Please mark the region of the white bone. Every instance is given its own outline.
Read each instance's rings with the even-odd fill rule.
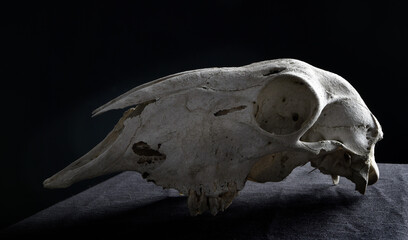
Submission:
[[[345,80],[339,76],[294,59],[277,59],[235,68],[212,68],[195,70],[171,75],[137,87],[95,110],[94,116],[109,110],[136,106],[126,111],[113,130],[104,140],[88,153],[44,182],[46,188],[68,187],[75,182],[111,172],[130,170],[139,171],[144,178],[166,188],[174,188],[188,196],[188,207],[193,216],[209,210],[214,215],[227,208],[247,180],[260,182],[281,181],[296,167],[310,162],[323,173],[331,175],[334,184],[339,184],[339,176],[346,177],[355,183],[357,191],[364,193],[368,184],[378,181],[379,171],[374,159],[374,144],[383,137],[381,126],[353,87]]]

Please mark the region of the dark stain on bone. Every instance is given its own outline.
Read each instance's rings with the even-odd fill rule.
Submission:
[[[137,155],[142,156],[163,156],[163,154],[156,150],[150,148],[150,146],[146,143],[142,141],[133,144],[132,149]]]
[[[228,114],[233,112],[242,110],[246,108],[248,106],[242,105],[241,106],[233,107],[234,108],[220,110],[215,113],[214,112],[214,116],[220,116]]]
[[[142,141],[133,144],[132,148],[133,152],[139,156],[140,156],[140,158],[137,163],[146,163],[150,164],[156,161],[166,159],[166,155],[162,153],[157,150],[152,149],[148,144]]]
[[[349,153],[345,152],[343,156],[346,161],[350,161],[352,157],[351,156]]]
[[[305,85],[303,82],[299,81],[294,81],[294,84],[303,86],[304,85]]]
[[[297,121],[299,120],[299,114],[297,113],[293,113],[292,116],[292,120],[296,122]]]
[[[350,166],[352,161],[352,157],[349,153],[345,152],[343,155],[345,162],[347,166]]]
[[[264,76],[268,76],[279,73],[286,69],[287,68],[275,68],[271,69],[267,72],[264,74],[262,75]]]

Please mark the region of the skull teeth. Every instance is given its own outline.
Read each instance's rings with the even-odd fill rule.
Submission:
[[[188,207],[191,215],[194,216],[199,215],[203,213],[208,210],[209,210],[211,214],[215,216],[218,212],[223,211],[229,207],[237,194],[236,188],[231,188],[230,191],[221,194],[216,197],[211,196],[207,196],[201,189],[198,194],[195,190],[189,190],[188,203]]]

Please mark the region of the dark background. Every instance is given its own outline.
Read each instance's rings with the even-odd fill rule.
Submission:
[[[408,163],[404,156],[405,144],[402,140],[407,134],[406,101],[406,80],[408,31],[405,8],[401,5],[378,1],[326,4],[293,3],[288,1],[223,0],[219,1],[177,1],[113,2],[108,4],[96,2],[76,4],[69,2],[26,3],[18,2],[13,5],[0,4],[1,41],[0,76],[1,81],[2,127],[0,150],[1,158],[1,200],[0,204],[1,228],[14,223],[87,188],[109,177],[101,177],[76,184],[67,189],[57,190],[42,189],[42,181],[87,152],[106,136],[123,112],[113,111],[91,119],[92,110],[130,89],[143,83],[177,72],[205,67],[239,66],[259,61],[280,58],[296,58],[343,76],[357,89],[368,106],[383,126],[384,138],[376,147],[376,160],[380,163]]]

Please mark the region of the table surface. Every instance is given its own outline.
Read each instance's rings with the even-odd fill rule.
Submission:
[[[365,196],[354,190],[354,184],[342,177],[339,185],[334,186],[329,176],[321,174],[318,170],[311,172],[312,168],[308,165],[296,168],[286,179],[280,182],[263,184],[248,182],[227,210],[215,216],[208,214],[194,217],[190,216],[187,207],[187,198],[172,189],[164,189],[146,181],[137,172],[124,172],[78,194],[54,205],[6,229],[5,235],[82,236],[89,234],[94,237],[131,235],[135,238],[147,237],[151,239],[157,237],[183,239],[329,239],[408,239],[408,165],[396,164],[379,164],[380,179],[376,184],[368,186]]]

